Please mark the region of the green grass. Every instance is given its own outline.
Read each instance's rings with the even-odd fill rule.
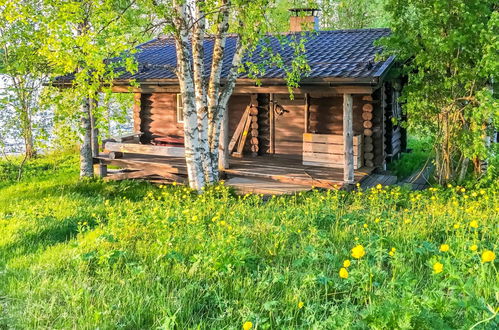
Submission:
[[[27,174],[42,164],[53,164],[17,183],[9,179],[0,189],[0,328],[39,329],[45,328],[104,329],[187,329],[240,329],[244,322],[251,321],[255,329],[288,328],[423,329],[468,328],[483,320],[475,329],[491,329],[499,326],[499,319],[493,316],[498,306],[499,278],[496,261],[481,263],[481,255],[486,249],[497,252],[498,240],[499,189],[497,185],[482,189],[456,187],[410,192],[394,188],[355,192],[319,191],[264,201],[258,196],[235,196],[224,186],[212,187],[202,196],[180,186],[157,187],[137,182],[105,183],[98,181],[78,182],[75,157],[65,156],[60,164],[53,157],[28,163]],[[360,243],[367,253],[358,260],[351,256],[351,249]],[[345,258],[351,260],[347,279],[338,276]],[[443,272],[434,275],[432,266],[437,262],[443,263]],[[448,252],[438,251],[441,243],[451,246]],[[469,250],[474,243],[478,251]]]
[[[395,160],[389,164],[389,170],[400,179],[404,179],[408,177],[412,174],[423,167],[426,163],[431,164],[432,157],[433,153],[432,147],[430,142],[421,138],[413,137],[408,137],[408,149],[411,149],[411,152],[407,153],[403,153],[400,159]]]

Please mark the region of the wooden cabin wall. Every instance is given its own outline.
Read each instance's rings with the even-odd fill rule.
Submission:
[[[320,94],[312,94],[310,96],[309,121],[309,132],[320,134],[343,134],[343,95],[329,96],[320,96]],[[362,107],[362,95],[353,95],[353,127],[354,135],[361,134],[363,133]]]
[[[176,95],[175,93],[153,93],[151,94],[141,94],[140,103],[141,103],[140,122],[140,130],[143,134],[141,138],[141,143],[150,143],[153,137],[176,136],[183,136],[183,124],[177,122]]]
[[[270,94],[258,94],[257,99],[259,112],[258,115],[258,129],[259,155],[269,154],[271,152],[270,147],[271,142],[270,129]]]
[[[141,107],[141,93],[134,93],[133,115],[133,125],[134,133],[140,133],[141,131],[141,121],[140,117]]]
[[[375,167],[384,170],[386,169],[386,158],[385,133],[385,113],[387,104],[385,87],[384,85],[372,94],[373,102],[373,115],[372,124],[373,122],[372,133],[373,145],[374,149],[373,151],[374,157],[373,162]]]
[[[402,110],[398,100],[399,96],[400,96],[401,84],[397,82],[386,82],[385,87],[386,106],[385,115],[386,120],[385,127],[385,140],[387,156],[389,161],[399,156],[402,152],[406,150],[406,140],[407,136],[404,128],[400,124],[403,119]]]

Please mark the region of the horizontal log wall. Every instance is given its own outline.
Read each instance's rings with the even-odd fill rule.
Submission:
[[[310,95],[309,122],[309,132],[321,134],[342,134],[343,130],[343,95],[331,96],[324,96],[319,94],[311,93]],[[362,95],[353,95],[353,131],[354,135],[362,134],[364,129],[363,127],[362,112]]]
[[[141,139],[142,143],[150,143],[151,140],[156,137],[173,136],[183,136],[183,124],[177,122],[177,117],[176,94],[170,93],[156,93],[152,94],[141,94],[140,131],[144,133]]]

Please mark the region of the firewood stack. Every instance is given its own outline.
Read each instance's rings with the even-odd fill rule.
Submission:
[[[364,132],[364,146],[363,144],[364,158],[365,166],[370,167],[374,167],[374,161],[373,163],[374,156],[374,152],[373,137],[372,139],[373,133],[373,121],[372,123],[373,115],[373,110],[374,108],[372,104],[373,100],[372,96],[368,95],[361,98],[365,102],[362,107],[363,112],[362,113]]]

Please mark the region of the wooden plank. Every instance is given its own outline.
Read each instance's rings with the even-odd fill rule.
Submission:
[[[143,178],[152,175],[156,174],[154,171],[150,170],[136,170],[138,171],[128,172],[118,173],[110,175],[106,178],[106,181],[115,180],[123,180],[134,179]]]
[[[308,142],[325,143],[338,144],[343,145],[344,139],[343,141],[343,136],[338,134],[322,134],[304,133],[303,136],[303,141]],[[353,137],[353,143],[354,145],[358,145],[360,140],[360,135],[356,135],[354,136]]]
[[[130,143],[106,142],[104,148],[109,151],[116,152],[128,153],[139,154],[144,154],[160,156],[164,156],[183,157],[185,154],[185,149],[182,147],[172,147],[162,146],[146,145]]]
[[[236,129],[230,142],[228,148],[228,153],[231,154],[236,144],[239,139],[240,138],[249,115],[249,106],[247,106]]]
[[[99,157],[102,164],[109,165],[113,165],[118,166],[124,168],[137,170],[148,169],[155,170],[159,172],[165,172],[177,174],[187,174],[187,171],[185,163],[185,158],[183,164],[176,164],[160,162],[158,160],[150,159],[135,159],[133,158],[129,159],[125,158],[119,159],[110,159],[103,157]]]
[[[229,153],[230,155],[229,146],[229,108],[230,107],[226,106],[223,114],[220,132],[219,151],[219,155],[218,164],[219,170],[224,169],[229,167]]]
[[[308,133],[309,125],[309,118],[310,100],[310,96],[307,92],[307,94],[305,94],[305,102],[304,121],[304,133]]]
[[[344,101],[343,106],[343,127],[344,149],[344,177],[343,179],[346,184],[354,184],[354,161],[353,146],[354,142],[353,129],[353,100],[351,94],[343,94]]]
[[[339,144],[334,144],[312,143],[305,143],[307,142],[303,143],[303,153],[321,153],[332,154],[343,155],[344,149],[343,150],[343,145]],[[360,148],[361,144],[357,144],[359,145],[354,145],[354,155],[359,155],[360,153]]]
[[[269,122],[270,126],[269,135],[270,133],[269,150],[270,154],[274,154],[275,152],[275,109],[274,94],[271,93],[269,97],[270,101],[269,108]]]
[[[238,144],[237,151],[238,154],[242,155],[243,150],[248,136],[248,132],[250,127],[251,121],[251,119],[249,115],[249,110],[248,112],[248,116],[247,116],[245,124],[243,130],[241,134],[241,137]]]

